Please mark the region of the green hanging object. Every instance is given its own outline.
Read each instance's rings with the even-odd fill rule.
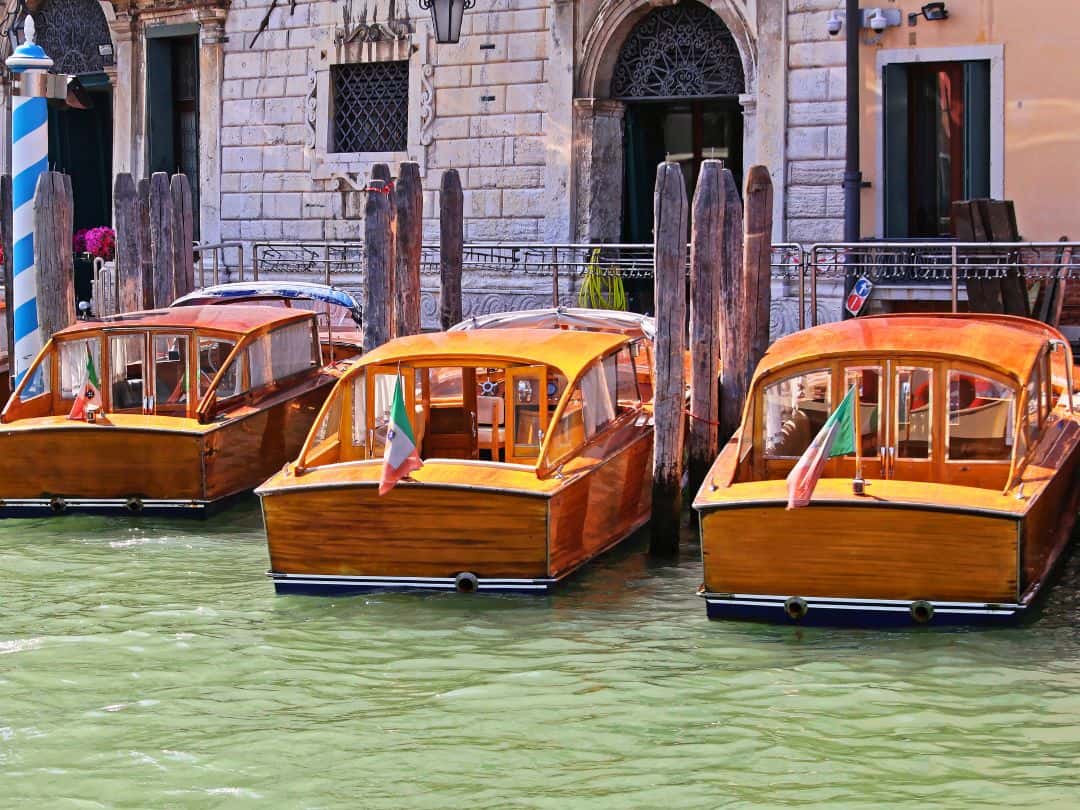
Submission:
[[[617,268],[613,267],[601,268],[600,263],[600,248],[594,248],[591,253],[578,295],[579,306],[587,308],[627,311],[628,305],[624,284]]]

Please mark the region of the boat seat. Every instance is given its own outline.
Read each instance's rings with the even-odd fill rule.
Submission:
[[[500,446],[505,439],[505,403],[503,397],[487,396],[477,396],[477,419],[478,423],[477,438],[480,447],[492,450],[492,458],[497,458]]]
[[[127,410],[134,409],[141,410],[143,406],[143,379],[115,380],[111,387],[111,410]]]

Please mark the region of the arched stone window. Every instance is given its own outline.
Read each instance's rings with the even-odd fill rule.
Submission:
[[[64,74],[81,74],[103,71],[106,62],[100,51],[100,46],[111,46],[111,37],[107,20],[98,0],[46,0],[39,10],[33,13],[37,34],[35,39],[54,61],[53,72]]]
[[[623,43],[613,75],[610,95],[619,100],[732,96],[745,92],[745,79],[740,54],[731,32],[715,12],[695,0],[684,0],[678,4],[655,9],[640,20]]]

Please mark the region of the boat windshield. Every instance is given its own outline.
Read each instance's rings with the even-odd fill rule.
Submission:
[[[301,464],[306,467],[383,457],[389,432],[395,392],[399,388],[410,423],[408,427],[421,458],[470,459],[532,465],[539,464],[545,439],[557,418],[547,458],[555,463],[574,452],[628,411],[640,409],[641,399],[632,355],[627,347],[595,362],[568,391],[568,379],[554,367],[543,365],[433,365],[371,366],[337,386],[308,442]]]

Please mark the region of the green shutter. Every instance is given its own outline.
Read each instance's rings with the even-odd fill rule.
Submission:
[[[909,124],[908,103],[909,99],[907,65],[902,63],[885,64],[883,71],[884,127],[882,142],[884,171],[883,186],[884,216],[884,236],[888,238],[909,236],[909,208],[908,165],[909,161],[908,128]]]
[[[964,70],[964,199],[990,198],[990,145],[989,140],[990,118],[990,63],[986,60],[965,62]]]
[[[149,143],[149,171],[173,173],[177,168],[173,141],[172,56],[172,41],[168,39],[148,39],[146,43],[147,49],[147,107]]]

